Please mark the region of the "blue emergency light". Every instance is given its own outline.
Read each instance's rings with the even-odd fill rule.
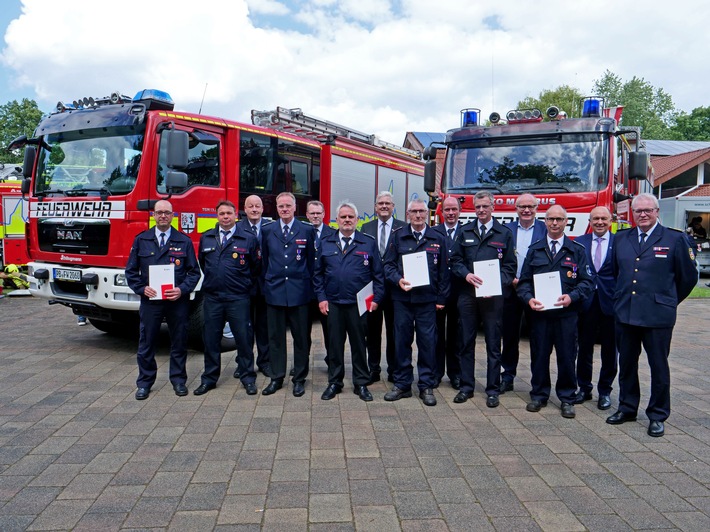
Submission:
[[[133,101],[135,103],[145,103],[147,109],[173,110],[174,106],[174,102],[171,97],[167,92],[154,89],[146,89],[141,91],[140,91],[134,96]]]
[[[582,116],[583,118],[594,117],[601,117],[602,113],[603,99],[596,97],[587,97],[583,99]]]
[[[470,127],[479,125],[479,121],[480,109],[474,108],[467,108],[461,110],[461,115],[462,127]]]

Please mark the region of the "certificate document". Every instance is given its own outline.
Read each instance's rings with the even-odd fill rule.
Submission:
[[[175,273],[174,264],[169,264],[165,265],[149,265],[149,286],[154,289],[158,294],[150,300],[159,300],[166,299],[165,291],[174,288],[175,282]]]
[[[476,297],[498,296],[502,295],[502,286],[500,274],[499,259],[479,261],[473,262],[473,273],[484,281],[480,287],[475,288]]]
[[[360,290],[356,295],[358,307],[358,311],[361,316],[366,312],[370,310],[371,304],[374,299],[373,286],[373,282],[371,281]]]
[[[539,300],[543,305],[543,310],[549,310],[563,308],[554,305],[562,294],[561,281],[559,271],[543,273],[533,275],[535,299]]]
[[[411,287],[424,286],[430,285],[429,272],[426,250],[410,254],[402,255],[402,259],[404,279],[410,283]]]

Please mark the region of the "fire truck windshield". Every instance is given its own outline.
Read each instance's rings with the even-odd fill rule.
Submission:
[[[483,189],[488,189],[497,194],[514,194],[522,192],[544,193],[584,192],[601,190],[607,186],[608,145],[599,134],[589,135],[570,135],[530,139],[529,137],[503,140],[497,142],[490,139],[460,142],[450,146],[446,161],[443,191],[450,193],[466,193]]]
[[[135,185],[141,159],[144,136],[133,127],[120,127],[52,134],[45,136],[38,158],[37,174],[34,183],[34,192],[38,195],[82,196],[123,195],[130,193]],[[51,151],[44,147],[44,143],[51,147]]]

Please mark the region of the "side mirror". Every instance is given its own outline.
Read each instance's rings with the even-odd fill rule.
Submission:
[[[25,148],[23,162],[23,169],[22,173],[25,178],[31,178],[34,165],[36,157],[36,146],[26,146]]]
[[[166,188],[168,191],[175,190],[184,190],[188,185],[188,178],[186,173],[172,170],[169,170],[166,175]]]
[[[629,178],[638,180],[647,178],[649,166],[649,154],[646,152],[637,152],[629,152]]]
[[[424,173],[424,188],[425,192],[431,194],[435,192],[436,184],[436,160],[427,160],[425,164]]]
[[[22,195],[27,195],[30,191],[30,186],[31,182],[29,178],[26,178],[21,181],[21,191]]]
[[[423,154],[422,154],[424,159],[427,160],[436,159],[438,149],[431,145],[424,149]]]
[[[172,129],[165,132],[167,144],[167,166],[171,169],[182,169],[186,168],[188,164],[189,142],[189,136],[187,132]]]

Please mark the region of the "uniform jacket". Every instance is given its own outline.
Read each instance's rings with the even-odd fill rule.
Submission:
[[[592,295],[583,302],[582,306],[582,310],[586,310],[590,307],[595,292],[598,297],[601,310],[605,315],[612,316],[614,312],[613,307],[613,299],[616,283],[616,278],[613,272],[612,254],[615,243],[615,235],[608,231],[609,242],[607,253],[600,269],[597,271],[594,266],[592,252],[594,244],[595,235],[591,233],[579,236],[575,240],[577,243],[582,244],[585,248],[587,260],[592,272],[595,276],[595,287]]]
[[[339,304],[352,304],[357,302],[357,293],[372,280],[373,286],[374,302],[379,305],[384,297],[384,287],[382,265],[374,238],[355,231],[352,236],[353,240],[344,254],[341,250],[341,244],[338,232],[334,230],[328,236],[322,239],[317,258],[314,279],[314,289],[319,302],[327,301]]]
[[[637,227],[617,232],[613,254],[613,271],[617,281],[614,297],[614,310],[618,321],[625,324],[646,327],[673,327],[675,323],[677,305],[688,296],[696,284],[698,277],[693,250],[682,232],[664,227],[658,224],[640,250],[638,240],[638,232]]]
[[[546,237],[532,244],[528,251],[517,288],[517,293],[521,300],[527,305],[534,296],[534,286],[533,275],[539,273],[560,272],[562,294],[568,294],[573,302],[567,307],[560,307],[538,313],[545,317],[554,317],[577,312],[581,306],[581,303],[589,297],[593,290],[594,277],[588,264],[584,247],[565,236],[562,243],[554,258],[551,258]]]
[[[312,297],[312,281],[315,260],[314,231],[313,227],[294,218],[289,225],[290,229],[288,237],[284,238],[279,221],[272,223],[262,228],[262,262],[265,269],[264,282],[264,294],[267,304],[278,306],[296,306],[308,304]]]
[[[361,232],[367,235],[369,235],[375,238],[376,242],[377,249],[379,250],[379,233],[378,229],[379,225],[379,218],[376,217],[375,219],[368,222],[362,225]],[[390,234],[390,242],[392,238],[393,232],[407,226],[405,222],[393,217],[389,219],[392,223],[392,228]]]
[[[492,227],[481,240],[478,221],[473,221],[465,225],[458,236],[451,261],[451,271],[456,278],[464,280],[468,273],[473,273],[473,262],[477,261],[498,259],[500,264],[502,295],[507,297],[512,291],[512,282],[515,277],[517,264],[512,232],[494,219]]]
[[[141,295],[143,302],[161,302],[162,300],[152,301],[143,295],[145,287],[149,285],[149,265],[166,265],[171,263],[175,265],[175,286],[181,290],[181,299],[188,298],[199,282],[201,274],[192,242],[188,237],[173,227],[170,233],[170,237],[161,250],[153,227],[137,235],[133,243],[125,271],[127,284],[135,293]]]
[[[250,229],[246,229],[242,226],[236,224],[234,232],[224,247],[221,243],[220,227],[218,223],[215,228],[207,231],[201,235],[198,259],[204,274],[202,290],[205,294],[222,301],[231,301],[249,298],[252,292],[261,268],[261,255],[257,238]]]
[[[263,294],[264,277],[265,273],[265,268],[262,261],[259,275],[257,277],[252,289],[252,295],[259,295]],[[274,222],[263,218],[261,220],[261,230],[257,238],[257,239],[260,250],[262,246],[262,236],[264,227]],[[241,227],[246,231],[253,234],[250,221],[245,217],[237,222],[237,225]]]
[[[449,268],[451,288],[450,290],[447,304],[453,304],[457,299],[462,289],[465,289],[467,283],[454,275],[451,269],[451,261],[456,241],[459,235],[460,235],[465,224],[458,222],[452,238],[449,237],[445,223],[442,223],[433,227],[432,229],[441,233],[444,238],[447,245],[448,261],[447,261]]]
[[[406,226],[392,233],[385,256],[384,264],[385,278],[390,287],[392,300],[414,303],[434,303],[440,305],[445,305],[450,289],[450,276],[447,262],[448,258],[447,245],[441,233],[427,226],[424,234],[418,244],[412,233],[411,224],[407,224]],[[430,285],[415,287],[408,291],[402,290],[399,286],[399,282],[403,277],[402,255],[426,251]]]
[[[531,244],[546,237],[547,232],[547,228],[543,220],[535,219],[533,226],[533,231],[531,240]],[[517,242],[518,220],[505,223],[504,226],[511,230],[514,244],[517,250]],[[516,251],[516,260],[524,260],[525,257],[519,257]]]

